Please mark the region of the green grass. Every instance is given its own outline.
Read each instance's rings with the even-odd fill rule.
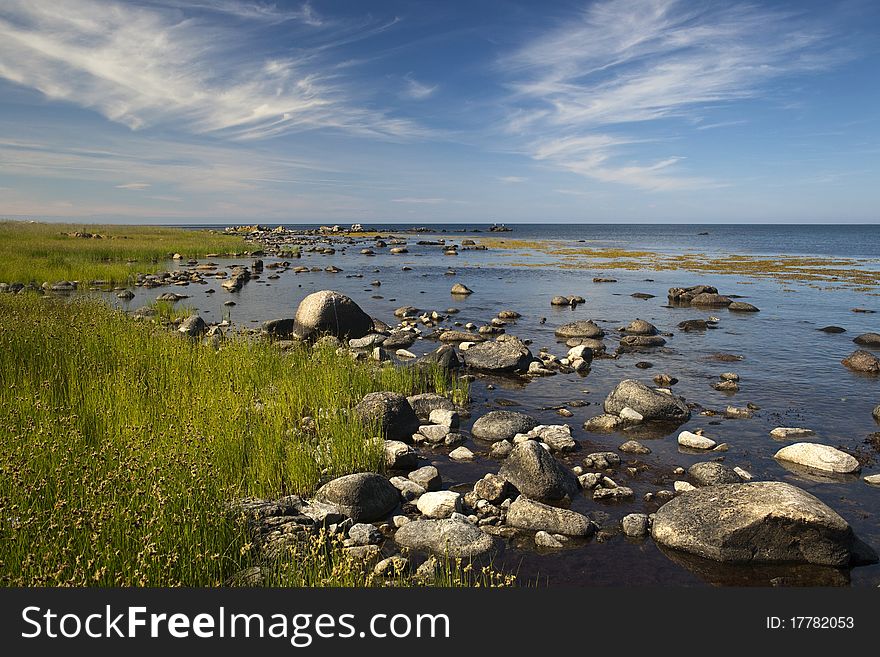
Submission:
[[[430,390],[460,397],[467,391],[435,370],[426,375],[411,368],[384,367],[339,356],[333,351],[302,348],[284,352],[264,343],[227,340],[219,350],[197,344],[148,322],[138,322],[98,301],[80,298],[68,302],[31,295],[0,295],[0,585],[162,585],[216,585],[250,564],[253,556],[244,526],[229,519],[228,502],[247,496],[274,497],[290,493],[307,494],[331,477],[381,468],[382,451],[373,429],[358,422],[349,411],[368,391],[393,390],[408,394]],[[283,581],[345,585],[361,581],[346,571],[339,575],[319,552],[296,555]],[[314,417],[314,429],[302,429],[302,417]]]
[[[135,273],[152,273],[160,270],[174,253],[178,253],[187,258],[199,258],[211,253],[222,254],[241,253],[255,249],[240,237],[221,234],[214,231],[145,226],[127,226],[58,224],[0,221],[0,282],[41,283],[65,280],[87,282],[98,280],[114,283],[126,283]],[[100,239],[73,236],[76,232],[100,235]]]

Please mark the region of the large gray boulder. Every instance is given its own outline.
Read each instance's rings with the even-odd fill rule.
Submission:
[[[480,343],[473,345],[463,353],[464,362],[468,367],[489,372],[509,372],[526,370],[533,357],[527,346],[518,339],[513,337],[505,337],[505,339]]]
[[[192,315],[185,318],[178,327],[179,332],[190,337],[197,337],[205,333],[208,329],[207,325],[203,319],[198,315]]]
[[[755,482],[712,486],[683,493],[657,510],[651,533],[655,541],[664,546],[721,562],[762,564],[805,563],[842,567],[849,565],[853,556],[854,536],[849,524],[837,513],[809,493],[784,482]]]
[[[373,330],[373,320],[351,299],[345,295],[331,290],[323,290],[306,296],[300,303],[294,318],[294,336],[301,339],[313,339],[325,334],[334,336],[341,339],[361,338]]]
[[[567,496],[572,497],[576,495],[579,489],[577,480],[573,473],[560,463],[537,442],[529,440],[516,444],[507,458],[503,462],[498,474],[513,485],[523,494],[535,500],[558,500]]]
[[[398,505],[400,498],[399,491],[383,476],[373,473],[358,473],[337,478],[327,483],[316,492],[315,499],[319,502],[333,505],[342,514],[358,522],[371,522],[385,518]]]
[[[493,538],[468,522],[457,519],[440,519],[438,520],[417,520],[406,523],[396,531],[394,539],[399,546],[429,553],[442,558],[446,557],[472,559],[477,560],[493,556],[495,549],[495,543]]]
[[[397,393],[385,391],[369,393],[355,406],[354,411],[358,418],[365,424],[376,424],[383,437],[389,440],[396,440],[406,442],[412,442],[412,435],[417,432],[419,425],[419,420],[406,397]]]
[[[555,335],[562,338],[584,338],[597,339],[603,337],[605,334],[601,328],[591,320],[581,320],[569,323],[556,328]]]
[[[494,442],[505,440],[512,440],[517,433],[527,433],[537,426],[537,421],[532,417],[524,413],[512,411],[499,410],[490,412],[475,420],[471,432],[474,437],[485,441]]]
[[[683,399],[672,394],[648,387],[640,382],[632,379],[627,379],[620,382],[604,401],[604,409],[607,414],[618,415],[627,406],[643,416],[644,421],[659,421],[682,422],[687,420],[690,416],[690,412]]]
[[[507,517],[507,523],[514,527],[536,531],[544,531],[554,534],[561,534],[571,536],[586,536],[592,533],[593,525],[587,517],[571,510],[554,507],[529,499],[520,495],[510,506]]]
[[[858,472],[861,466],[855,457],[831,446],[817,443],[800,442],[789,445],[781,449],[774,455],[775,459],[816,470],[841,474],[848,474]]]

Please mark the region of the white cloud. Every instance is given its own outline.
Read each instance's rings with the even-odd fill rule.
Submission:
[[[128,183],[116,185],[115,188],[120,189],[137,191],[147,189],[151,187],[150,183],[135,182],[133,183]]]
[[[270,55],[258,33],[239,29],[205,9],[209,3],[160,0],[144,5],[93,0],[5,0],[0,8],[0,77],[37,90],[54,100],[66,101],[98,111],[107,118],[135,130],[160,124],[197,133],[212,133],[240,139],[257,138],[319,128],[329,128],[372,137],[402,138],[425,134],[422,128],[357,101],[348,87],[319,57],[320,47],[302,49],[289,58]],[[245,18],[288,19],[288,15],[267,4],[226,1],[213,8]],[[306,3],[294,15],[309,28],[323,23]],[[344,39],[356,38],[347,32]]]
[[[512,109],[506,129],[530,140],[532,156],[576,173],[602,181],[624,183],[651,190],[674,190],[718,185],[713,180],[681,173],[681,158],[673,153],[652,162],[625,162],[620,159],[633,151],[632,125],[687,118],[691,126],[714,108],[759,96],[769,81],[791,73],[820,70],[839,62],[846,55],[828,48],[829,29],[803,22],[797,15],[746,4],[684,2],[680,0],[605,0],[591,4],[572,19],[525,45],[500,64],[512,80]]]
[[[496,178],[501,182],[509,184],[517,184],[522,183],[527,181],[527,178],[518,176],[500,176]]]
[[[427,85],[416,80],[410,75],[404,77],[405,83],[405,88],[403,92],[403,97],[413,100],[425,100],[434,94],[438,90],[438,85]]]

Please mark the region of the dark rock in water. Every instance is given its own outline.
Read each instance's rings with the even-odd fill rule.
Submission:
[[[580,320],[563,325],[556,329],[555,335],[564,338],[587,338],[594,339],[603,337],[605,334],[601,328],[591,320]]]
[[[419,309],[415,307],[411,306],[402,306],[404,307],[397,308],[394,312],[395,317],[401,318],[406,317],[414,317],[419,313]]]
[[[392,392],[374,392],[366,395],[354,408],[355,413],[362,422],[369,424],[376,424],[385,438],[389,440],[397,440],[405,442],[412,442],[412,435],[417,432],[419,425],[417,416],[404,395]]]
[[[511,440],[517,433],[527,433],[537,426],[537,420],[527,414],[513,411],[497,410],[499,411],[491,411],[477,419],[474,423],[471,432],[474,437],[483,440],[490,442],[505,440]]]
[[[644,300],[655,298],[655,295],[650,294],[646,293],[638,293],[638,292],[630,295],[631,297]]]
[[[640,361],[635,364],[636,367],[640,369],[649,369],[653,368],[653,363],[645,361]]]
[[[837,334],[846,332],[846,329],[838,326],[831,325],[816,329],[826,333]]]
[[[720,307],[727,306],[734,302],[728,297],[711,293],[702,293],[693,297],[690,302],[692,306]]]
[[[301,339],[314,339],[326,333],[342,339],[361,338],[373,329],[373,320],[350,298],[338,292],[327,290],[323,290],[309,295],[303,299],[298,308],[294,320],[294,335]]]
[[[524,496],[519,496],[510,506],[507,517],[507,524],[516,528],[538,531],[544,531],[554,534],[562,534],[568,536],[588,536],[594,531],[594,525],[587,517],[579,513],[569,510],[551,506],[531,500]]]
[[[558,500],[567,496],[573,497],[578,493],[579,485],[573,473],[560,463],[536,441],[529,440],[516,444],[507,458],[503,462],[498,474],[508,481],[527,497],[537,500]]]
[[[623,408],[629,407],[642,415],[645,421],[661,421],[682,422],[690,418],[690,411],[682,398],[651,388],[635,380],[628,379],[620,382],[614,390],[609,394],[604,403],[604,412],[615,415],[619,415]]]
[[[734,470],[720,463],[710,461],[708,462],[700,462],[693,465],[687,471],[689,476],[696,482],[698,486],[713,486],[721,484],[725,484],[742,483],[742,480]]]
[[[841,361],[846,367],[854,371],[872,374],[880,374],[880,360],[872,354],[863,350],[857,350],[848,357]]]
[[[656,514],[652,529],[653,540],[664,546],[723,562],[760,564],[765,563],[806,563],[845,567],[852,562],[856,543],[851,527],[842,517],[809,493],[783,482],[754,482],[721,485],[701,488],[682,494],[661,507]]]
[[[480,343],[472,346],[463,353],[464,362],[468,367],[489,372],[509,372],[526,370],[533,359],[532,352],[518,339],[511,336],[506,339]]]
[[[480,560],[490,558],[496,550],[494,539],[474,525],[462,520],[453,519],[417,520],[404,524],[396,533],[394,537],[395,542],[402,547],[427,552],[441,558],[458,558]]]
[[[340,477],[329,482],[318,490],[315,497],[317,501],[335,506],[341,513],[357,522],[370,522],[382,519],[397,507],[400,499],[399,491],[383,476],[372,473],[359,473]]]
[[[554,296],[551,300],[551,305],[556,306],[567,306],[571,305],[570,299],[567,297],[559,295],[561,296]]]
[[[876,348],[880,348],[880,334],[874,333],[865,333],[853,339],[853,342],[859,345]]]
[[[451,290],[451,294],[456,295],[469,295],[473,293],[471,289],[461,283],[457,283],[452,286]]]
[[[857,308],[853,308],[852,307],[851,312],[858,313],[870,314],[874,314],[876,311],[869,309],[858,307]]]
[[[513,320],[521,318],[521,314],[515,311],[508,310],[504,310],[499,312],[497,316],[499,319],[506,320]]]
[[[735,301],[731,303],[727,306],[729,311],[742,312],[759,312],[759,309],[755,306],[748,303]]]
[[[876,421],[880,422],[880,405],[879,405],[874,408],[872,412],[872,416]]]
[[[284,339],[292,336],[294,327],[294,319],[290,318],[271,319],[263,323],[262,328],[263,333],[271,337]]]
[[[393,331],[382,344],[384,348],[388,350],[405,349],[411,346],[415,342],[417,337],[415,334],[408,331]]]
[[[642,348],[650,348],[663,346],[667,343],[663,337],[655,335],[627,335],[621,338],[620,347],[620,351],[636,350]]]
[[[443,345],[436,350],[424,355],[418,362],[430,364],[435,364],[446,370],[451,370],[460,368],[462,364],[454,348],[449,345]]]
[[[692,319],[683,321],[678,324],[679,329],[686,332],[699,331],[705,331],[709,326],[708,321],[701,319]]]
[[[593,283],[613,283],[617,282],[617,279],[609,278],[598,277],[594,277],[592,280]]]
[[[179,332],[191,337],[197,337],[206,332],[208,327],[202,318],[198,315],[191,315],[183,320],[178,327]]]
[[[654,376],[653,381],[657,386],[664,387],[668,387],[674,385],[679,382],[677,378],[665,373],[661,373]]]
[[[407,397],[407,399],[416,415],[421,420],[428,420],[431,412],[435,410],[455,410],[455,406],[451,400],[441,395],[434,393],[423,393]]]
[[[699,285],[686,288],[670,288],[668,292],[668,298],[671,302],[681,304],[689,304],[696,295],[705,293],[710,294],[717,294],[717,289],[711,286]]]
[[[651,323],[641,319],[636,319],[631,322],[620,330],[627,334],[637,336],[653,336],[658,334],[658,329]]]

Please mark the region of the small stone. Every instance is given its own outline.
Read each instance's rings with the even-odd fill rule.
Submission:
[[[395,555],[382,560],[376,564],[373,571],[375,575],[382,577],[387,577],[398,576],[406,572],[409,568],[409,561],[405,558],[399,555]]]
[[[412,520],[406,516],[402,515],[395,515],[392,519],[392,523],[395,528],[399,528],[408,523]]]
[[[436,491],[440,489],[442,485],[442,479],[436,467],[428,465],[417,469],[410,472],[408,476],[409,480],[417,484],[427,491]]]
[[[620,486],[613,488],[598,488],[593,491],[593,500],[608,500],[615,501],[632,498],[635,494],[631,488]]]
[[[620,419],[633,423],[639,423],[644,420],[644,416],[633,409],[629,407],[624,407],[619,414]]]
[[[813,430],[805,428],[781,427],[777,427],[770,431],[770,436],[779,440],[802,438],[816,435]]]
[[[451,491],[436,491],[424,493],[418,500],[417,505],[418,510],[426,517],[437,519],[449,518],[453,513],[461,511],[461,494]]]
[[[544,530],[536,532],[534,540],[536,546],[549,549],[559,549],[563,547],[563,543]]]
[[[356,523],[349,528],[348,535],[355,545],[359,546],[372,545],[378,544],[382,541],[383,537],[381,533],[374,525],[365,523]]]
[[[626,453],[637,454],[641,455],[650,454],[652,450],[635,440],[631,440],[624,443],[618,447],[619,451]]]
[[[880,486],[880,474],[875,474],[864,477],[864,481],[870,485],[875,486]]]
[[[700,449],[704,450],[713,449],[717,444],[715,441],[704,436],[693,433],[689,431],[682,431],[678,437],[678,444],[681,446],[693,449]]]
[[[649,519],[647,514],[639,513],[633,513],[624,516],[621,522],[623,531],[626,536],[637,538],[642,537],[647,535],[649,527]]]
[[[492,504],[498,504],[511,495],[511,485],[504,479],[495,474],[489,473],[475,483],[473,490],[476,495],[481,499],[485,499]]]
[[[742,468],[737,466],[732,469],[736,472],[739,477],[744,481],[751,481],[753,478],[749,472]]]
[[[434,409],[429,416],[429,420],[432,424],[446,427],[451,432],[458,430],[460,423],[460,418],[458,413],[452,410],[442,409]]]
[[[417,498],[426,492],[424,488],[416,483],[404,477],[396,476],[388,480],[400,493],[400,497],[407,501],[411,501]]]
[[[463,446],[457,448],[453,450],[449,453],[449,457],[454,460],[463,461],[469,461],[474,459],[475,457],[474,453],[469,449]]]
[[[418,433],[424,436],[427,442],[434,443],[440,443],[444,440],[449,431],[446,427],[438,425],[423,425],[418,428]]]
[[[693,485],[685,481],[679,480],[674,482],[674,490],[678,493],[682,493],[692,491],[697,489]]]

